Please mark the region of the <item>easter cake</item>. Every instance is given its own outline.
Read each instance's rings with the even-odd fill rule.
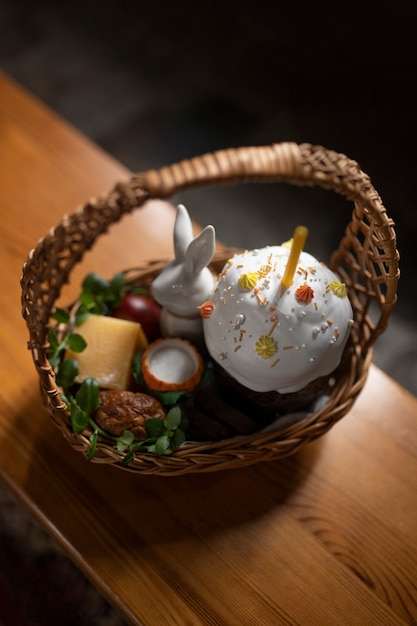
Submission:
[[[352,325],[352,311],[345,286],[334,273],[308,253],[301,252],[292,284],[281,289],[281,281],[289,256],[289,249],[284,246],[273,246],[238,254],[227,262],[221,274],[211,299],[212,311],[204,320],[204,333],[207,347],[213,359],[241,384],[255,391],[263,392],[275,390],[280,393],[298,392],[318,377],[330,374],[338,365]]]
[[[345,285],[330,269],[306,252],[301,252],[295,266],[294,277],[287,286],[282,281],[291,258],[291,242],[282,246],[273,246],[241,253],[228,260],[220,274],[212,296],[205,306],[204,333],[207,349],[218,367],[223,388],[242,405],[250,401],[256,406],[276,411],[304,409],[329,383],[329,377],[340,363],[353,323],[353,314]]]

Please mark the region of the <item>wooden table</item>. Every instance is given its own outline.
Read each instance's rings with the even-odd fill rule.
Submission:
[[[178,477],[147,477],[88,462],[67,444],[42,407],[30,353],[26,350],[27,332],[21,316],[19,279],[23,262],[39,237],[89,197],[110,189],[116,181],[128,177],[127,171],[4,76],[0,74],[0,228],[1,296],[0,477],[130,624],[192,625],[363,624],[408,624],[417,623],[417,400],[374,366],[355,408],[326,435],[288,459],[229,471]],[[173,212],[169,206],[156,202],[122,221],[81,264],[80,275],[98,267],[104,275],[135,264],[142,259],[170,256]]]

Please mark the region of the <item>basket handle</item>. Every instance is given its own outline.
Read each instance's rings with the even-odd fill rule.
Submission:
[[[275,182],[282,181],[302,185],[317,185],[327,189],[331,189],[353,200],[363,200],[373,213],[373,201],[379,199],[378,195],[371,185],[369,177],[361,171],[358,164],[344,155],[318,145],[284,142],[265,146],[232,148],[209,153],[179,162],[168,166],[138,174],[133,177],[131,183],[134,189],[140,188],[146,190],[151,197],[168,197],[185,188],[218,183],[257,182]],[[375,213],[380,214],[380,201]]]
[[[335,271],[340,272],[350,287],[354,279],[354,296],[361,322],[367,326],[367,340],[362,346],[366,351],[385,329],[393,306],[396,302],[399,273],[398,263],[399,257],[396,247],[396,238],[392,221],[389,217],[379,195],[373,186],[368,175],[361,170],[357,162],[340,153],[315,145],[304,143],[283,142],[267,146],[234,148],[222,150],[196,157],[156,170],[151,170],[133,177],[131,181],[133,188],[142,188],[152,197],[169,197],[182,189],[209,184],[249,182],[278,182],[283,181],[297,185],[316,185],[335,192],[354,202],[355,207],[344,237],[331,258],[330,265]],[[376,301],[381,316],[375,322],[368,318],[369,309]]]
[[[137,184],[148,191],[151,196],[167,197],[172,195],[183,188],[225,182],[268,181],[298,177],[300,162],[300,146],[294,143],[286,142],[267,146],[232,148],[204,154],[157,170],[150,170],[135,177]]]

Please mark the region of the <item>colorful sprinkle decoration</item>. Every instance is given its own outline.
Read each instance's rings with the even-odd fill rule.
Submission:
[[[246,272],[248,273],[243,273],[239,276],[238,280],[238,284],[241,289],[245,290],[249,290],[253,289],[256,285],[258,281],[258,277],[256,273],[254,272]]]
[[[260,336],[256,343],[256,351],[259,356],[265,360],[271,357],[276,353],[277,349],[277,344],[275,340],[270,336]]]
[[[311,302],[314,296],[314,291],[310,286],[306,285],[301,285],[296,289],[295,293],[295,297],[298,302],[308,304]]]
[[[345,298],[347,295],[346,285],[344,283],[337,281],[331,281],[328,285],[328,287],[332,292],[334,295],[340,298]]]
[[[211,315],[215,307],[214,303],[211,301],[207,301],[198,307],[200,314],[200,316],[204,319],[208,319]]]

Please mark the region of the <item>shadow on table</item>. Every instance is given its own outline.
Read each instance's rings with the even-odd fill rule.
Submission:
[[[16,505],[12,525],[0,547],[7,545],[8,555],[6,562],[9,592],[25,617],[36,618],[39,624],[47,623],[52,614],[61,619],[62,623],[101,624],[125,624],[105,599],[94,570],[97,563],[109,561],[108,567],[113,568],[118,559],[129,559],[134,568],[151,567],[161,578],[176,579],[186,543],[191,567],[205,567],[204,563],[223,545],[222,558],[228,558],[226,549],[231,535],[236,535],[243,550],[251,551],[252,540],[261,541],[261,537],[251,539],[251,522],[264,518],[268,525],[273,512],[273,523],[282,525],[282,539],[286,541],[285,519],[288,515],[287,503],[305,481],[320,451],[321,442],[307,446],[297,453],[280,461],[260,463],[244,468],[201,474],[167,477],[140,475],[107,465],[88,462],[83,455],[71,447],[43,408],[40,396],[33,390],[5,437],[27,436],[28,457],[24,484],[18,485],[16,494],[24,505],[19,513]],[[15,526],[17,514],[27,520],[19,536]],[[32,521],[24,506],[33,517]]]
[[[149,544],[176,541],[191,534],[205,536],[244,524],[269,512],[274,508],[284,506],[308,476],[320,449],[320,442],[306,446],[299,452],[279,461],[270,461],[236,469],[169,477],[140,474],[124,470],[117,466],[86,461],[83,454],[72,448],[41,405],[41,399],[33,394],[14,427],[23,432],[30,423],[36,426],[24,490],[36,514],[41,513],[41,520],[61,540],[69,535],[76,539],[77,519],[81,529],[88,519],[99,527],[102,523],[112,534],[120,532],[123,540],[128,540],[137,547]]]

